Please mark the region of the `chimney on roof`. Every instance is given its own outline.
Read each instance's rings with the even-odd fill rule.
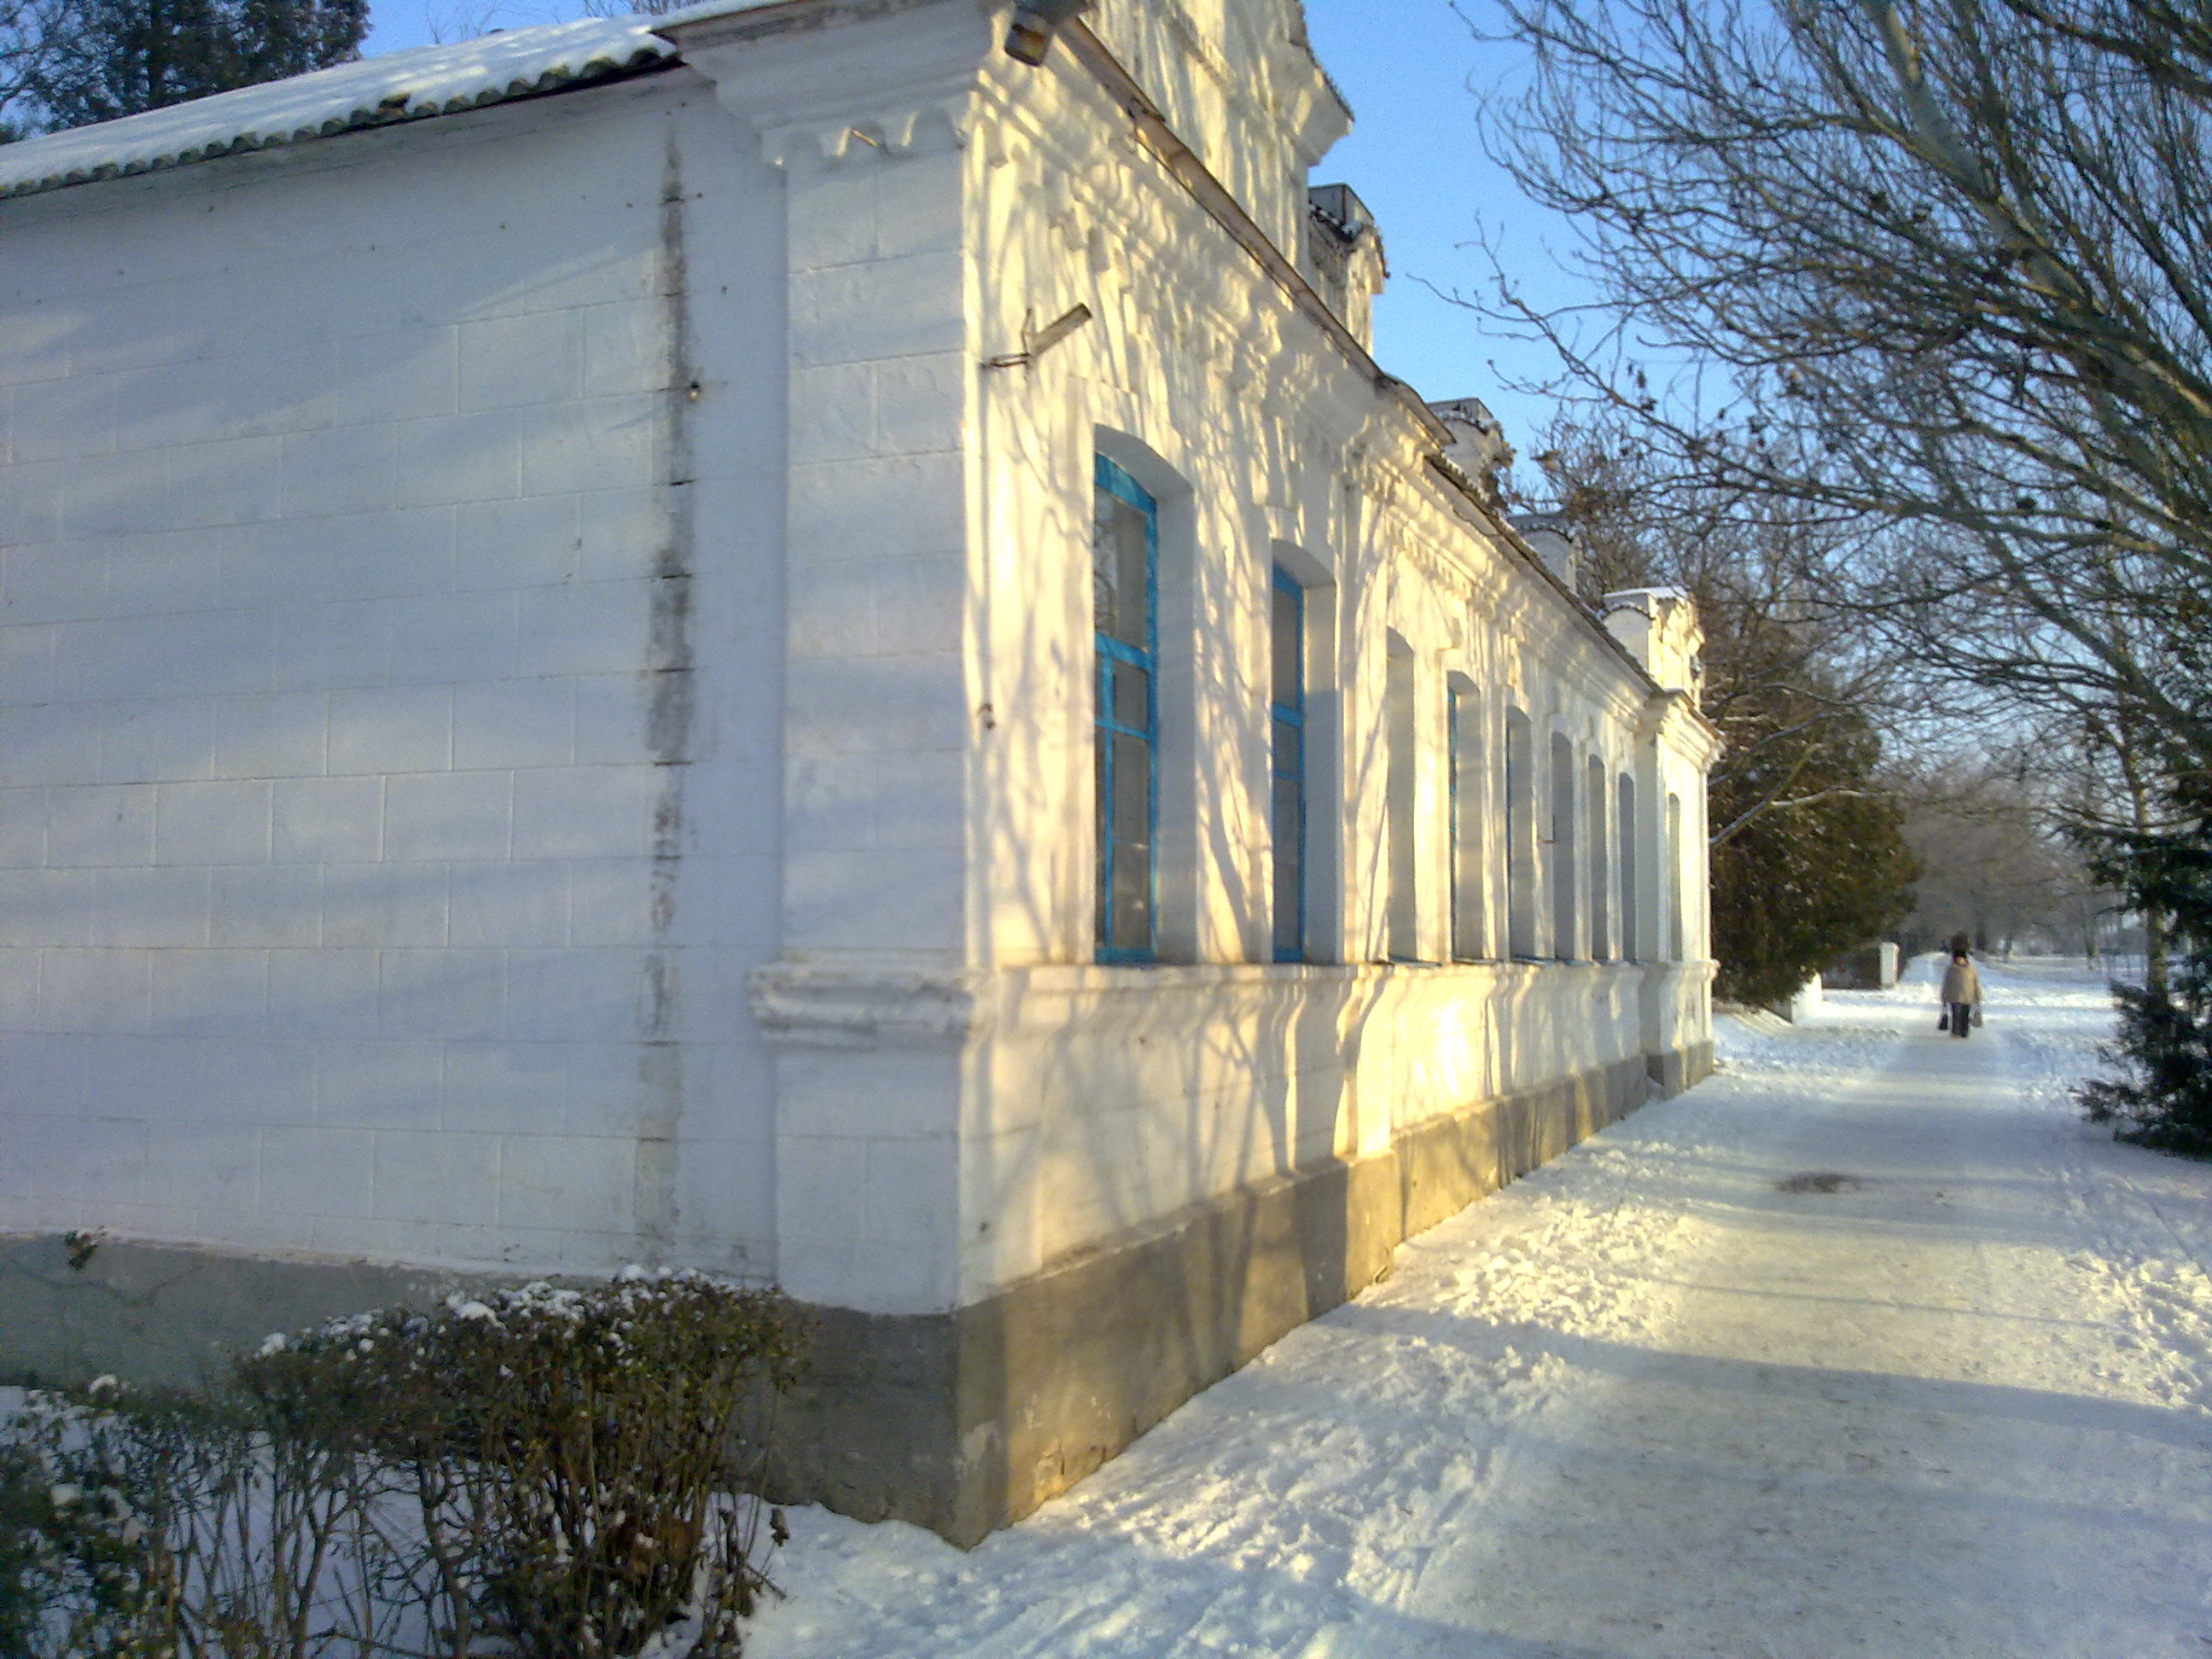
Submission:
[[[1558,513],[1515,514],[1508,520],[1558,580],[1572,592],[1575,588],[1578,572],[1579,551],[1571,524],[1565,515]]]
[[[1495,507],[1500,498],[1498,475],[1513,463],[1516,453],[1505,440],[1497,417],[1480,398],[1472,397],[1428,404],[1428,408],[1448,428],[1452,439],[1443,453],[1443,458],[1476,486],[1487,503]]]

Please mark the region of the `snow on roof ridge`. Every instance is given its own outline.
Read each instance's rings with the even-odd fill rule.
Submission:
[[[0,146],[0,200],[386,125],[459,112],[677,61],[677,48],[654,31],[671,23],[757,9],[784,0],[711,0],[678,12],[538,25],[457,43],[408,49],[110,121]]]

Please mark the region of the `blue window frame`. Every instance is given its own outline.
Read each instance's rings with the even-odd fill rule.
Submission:
[[[1278,963],[1304,961],[1306,955],[1306,890],[1305,592],[1291,574],[1279,566],[1273,568],[1271,592],[1271,823],[1273,844],[1273,954]]]
[[[1145,963],[1157,957],[1158,702],[1157,676],[1158,503],[1132,476],[1106,456],[1095,460],[1093,560],[1096,662],[1097,957],[1103,963]]]

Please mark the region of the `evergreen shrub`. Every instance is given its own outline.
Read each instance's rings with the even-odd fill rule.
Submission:
[[[2170,946],[2166,972],[2140,986],[2115,982],[2112,988],[2120,1008],[2116,1041],[2099,1052],[2119,1075],[2086,1082],[2075,1091],[2090,1121],[2117,1123],[2117,1137],[2172,1153],[2212,1159],[2212,782],[2185,781],[2175,792],[2185,826],[2167,833],[2106,835],[2096,839],[2092,866],[2099,879],[2124,891],[2136,909],[2163,918]]]

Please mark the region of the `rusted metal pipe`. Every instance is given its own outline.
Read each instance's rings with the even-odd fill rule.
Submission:
[[[1058,27],[1087,9],[1091,0],[1019,0],[1003,46],[1007,55],[1025,64],[1036,67],[1043,63]]]

